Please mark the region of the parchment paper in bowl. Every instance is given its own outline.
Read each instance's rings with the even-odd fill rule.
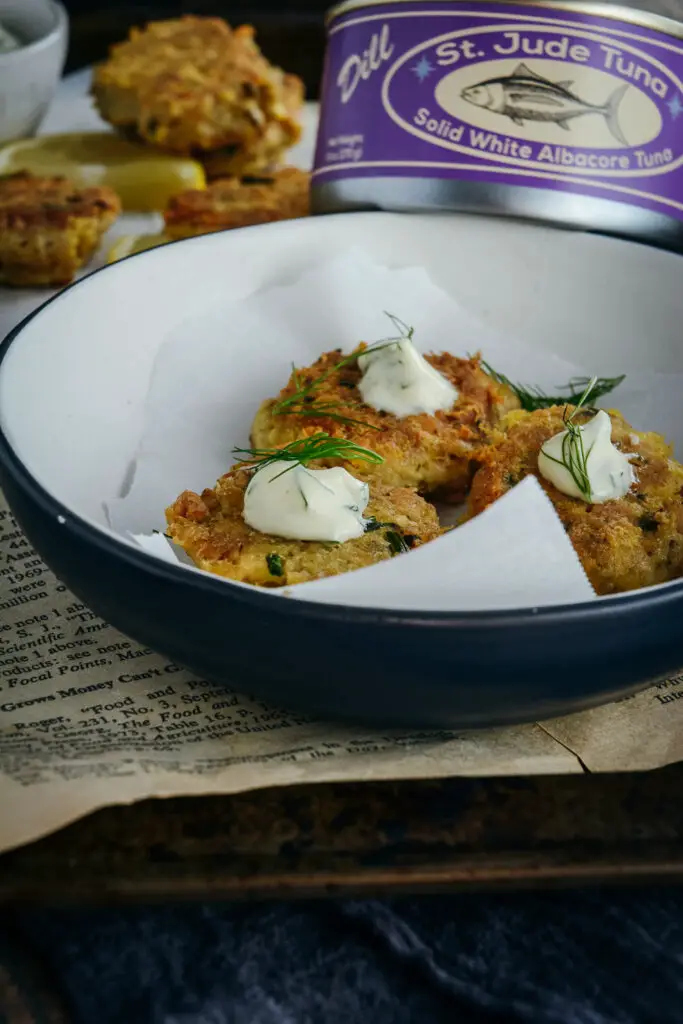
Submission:
[[[415,328],[414,343],[423,352],[447,350],[462,356],[481,350],[487,361],[510,378],[554,393],[574,376],[620,374],[620,366],[577,367],[551,352],[539,352],[513,337],[498,337],[432,282],[423,268],[388,269],[358,251],[350,250],[284,284],[271,287],[241,302],[218,303],[201,317],[187,319],[159,351],[151,380],[142,436],[135,458],[135,471],[127,492],[107,502],[107,511],[112,527],[129,540],[132,534],[153,555],[168,557],[156,538],[146,545],[144,536],[165,528],[164,509],[185,489],[199,491],[211,485],[233,464],[232,447],[248,447],[250,426],[261,401],[277,394],[288,378],[292,365],[309,366],[321,353],[337,348],[349,353],[361,340],[371,342],[396,333],[384,312],[390,312]],[[451,610],[525,607],[588,600],[595,597],[555,511],[536,481],[525,481],[479,518],[414,552],[354,573],[288,588],[287,595],[297,598],[381,607]],[[680,380],[655,374],[640,375],[600,404],[617,406],[638,426],[672,432],[678,420],[673,393],[680,394]]]
[[[291,596],[298,599],[401,610],[476,611],[576,603],[593,599],[595,595],[553,506],[534,477],[528,477],[480,515],[452,532],[409,553],[368,568],[291,588]]]

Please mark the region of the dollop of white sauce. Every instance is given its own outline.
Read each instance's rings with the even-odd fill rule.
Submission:
[[[358,385],[363,401],[372,408],[390,413],[400,418],[425,413],[432,415],[439,410],[450,410],[458,398],[458,391],[447,379],[429,364],[417,350],[410,339],[405,338],[388,345],[383,343],[375,349],[371,348],[358,358],[358,365],[363,375]]]
[[[586,468],[591,494],[589,498],[581,492],[568,469],[552,459],[563,460],[562,446],[567,430],[557,434],[542,445],[538,459],[538,468],[541,475],[563,493],[590,503],[602,503],[620,498],[626,495],[636,478],[628,456],[617,449],[611,442],[612,424],[609,415],[601,410],[586,424],[580,427],[586,459]]]
[[[313,541],[343,542],[364,535],[366,524],[363,515],[369,501],[369,487],[342,468],[308,469],[303,465],[277,461],[255,471],[245,491],[243,518],[254,530],[286,538]]]
[[[11,52],[20,48],[21,45],[18,39],[0,23],[0,54]]]

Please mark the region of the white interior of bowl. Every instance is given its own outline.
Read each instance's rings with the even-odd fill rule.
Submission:
[[[59,23],[59,8],[50,0],[0,0],[0,22],[23,44],[31,44],[43,39],[51,34],[57,27]]]
[[[551,351],[598,374],[654,370],[661,373],[683,373],[681,257],[625,242],[500,220],[454,215],[409,216],[371,213],[312,219],[208,236],[154,250],[115,265],[88,278],[54,300],[23,327],[0,366],[0,425],[20,459],[42,486],[77,515],[108,531],[103,504],[124,489],[141,431],[151,369],[161,345],[196,317],[274,284],[287,282],[344,248],[359,247],[386,267],[424,266],[434,282],[497,332],[518,337],[534,348]],[[226,402],[240,391],[240,364],[225,385]],[[269,338],[253,339],[260,360],[268,367]],[[192,365],[192,335],[188,329],[188,378],[205,369]],[[658,429],[658,423],[633,424],[642,429]],[[522,366],[517,379],[531,379]]]

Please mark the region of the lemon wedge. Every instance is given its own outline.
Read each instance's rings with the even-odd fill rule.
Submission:
[[[206,181],[202,165],[190,159],[157,152],[148,147],[131,142],[109,132],[81,133],[49,135],[15,141],[0,148],[0,175],[24,170],[38,176],[65,176],[80,187],[110,186],[121,198],[124,210],[146,212],[163,210],[171,196],[187,189],[205,189]]]
[[[171,240],[159,232],[158,234],[133,235],[127,235],[120,238],[113,244],[107,255],[107,263],[113,263],[128,256],[148,250],[167,243]]]

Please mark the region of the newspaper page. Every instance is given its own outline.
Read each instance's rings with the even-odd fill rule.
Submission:
[[[175,795],[230,793],[252,788],[320,782],[434,777],[552,774],[653,768],[683,757],[683,677],[666,681],[637,697],[551,723],[460,733],[450,731],[376,732],[321,722],[241,695],[229,685],[206,681],[128,638],[99,619],[61,584],[33,551],[0,495],[0,851],[28,842],[104,805]]]
[[[251,788],[332,780],[355,780],[431,776],[581,772],[577,759],[537,725],[461,735],[453,732],[378,733],[319,722],[240,695],[229,686],[205,681],[131,640],[104,623],[61,585],[32,549],[4,503],[0,507],[0,846],[3,850],[36,837],[104,804],[134,801],[145,797],[238,791]]]

